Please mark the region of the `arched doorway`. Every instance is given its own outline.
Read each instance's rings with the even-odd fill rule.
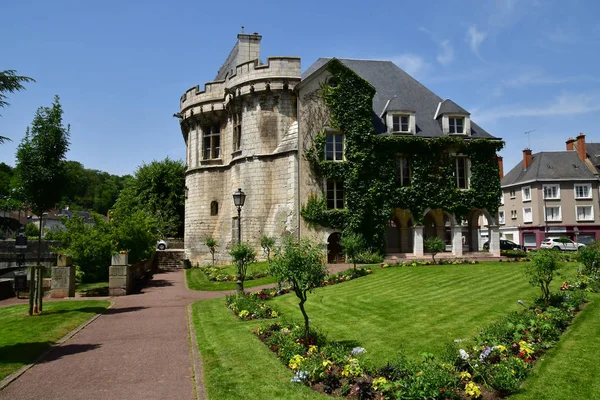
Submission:
[[[328,263],[340,263],[345,261],[342,255],[342,249],[340,243],[341,234],[339,232],[335,232],[328,236],[327,243],[327,259]]]
[[[389,221],[387,226],[385,235],[386,247],[386,253],[397,253],[401,252],[401,241],[400,224],[397,218],[394,217]]]

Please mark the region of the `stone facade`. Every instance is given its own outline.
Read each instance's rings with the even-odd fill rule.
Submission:
[[[186,161],[185,256],[194,264],[205,264],[211,262],[211,256],[204,243],[206,237],[212,235],[218,242],[217,262],[222,263],[229,261],[228,251],[237,241],[237,210],[233,203],[232,193],[241,187],[247,197],[241,213],[242,240],[250,242],[260,251],[260,235],[265,234],[278,238],[297,231],[298,219],[296,196],[298,159],[297,154],[298,131],[297,127],[295,86],[300,80],[300,59],[296,57],[269,57],[264,65],[260,60],[260,34],[239,34],[237,42],[213,82],[206,83],[202,91],[198,86],[188,90],[181,98],[180,123],[187,149]]]

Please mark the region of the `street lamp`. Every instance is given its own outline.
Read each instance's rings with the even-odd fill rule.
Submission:
[[[241,210],[244,205],[245,201],[246,195],[239,187],[237,191],[233,193],[233,200],[238,212],[238,244],[241,243]]]

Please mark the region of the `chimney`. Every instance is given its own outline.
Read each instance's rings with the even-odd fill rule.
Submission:
[[[497,156],[497,160],[499,169],[499,174],[501,180],[504,176],[503,165],[503,157],[499,156]]]
[[[566,141],[566,150],[569,151],[575,150],[574,148],[574,144],[575,140],[576,139],[570,138]]]
[[[523,160],[524,170],[527,170],[528,166],[531,164],[532,160],[532,151],[529,149],[527,148],[523,150]]]
[[[580,159],[585,162],[585,161],[587,157],[586,149],[585,136],[582,132],[576,138],[576,143],[575,145]]]

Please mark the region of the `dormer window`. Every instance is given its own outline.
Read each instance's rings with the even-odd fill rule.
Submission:
[[[463,134],[465,133],[464,126],[464,122],[465,118],[463,117],[450,117],[448,118],[449,126],[449,133],[452,134]]]
[[[409,116],[407,115],[395,115],[392,117],[393,123],[393,128],[392,128],[394,132],[406,132],[406,133],[410,132],[409,127]]]
[[[415,134],[415,117],[413,112],[409,111],[387,111],[386,124],[388,128],[388,132],[398,134]]]

